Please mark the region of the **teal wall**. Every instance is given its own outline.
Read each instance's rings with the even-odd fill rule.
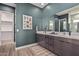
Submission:
[[[14,8],[10,6],[5,5],[0,3],[0,10],[6,11],[14,13],[15,12],[15,8]]]
[[[15,24],[15,37],[16,45],[17,47],[29,44],[36,42],[35,36],[36,38],[35,33],[35,27],[36,25],[39,26],[39,30],[45,30],[41,28],[45,28],[43,27],[48,26],[48,21],[50,20],[54,20],[53,15],[57,14],[56,13],[64,10],[72,7],[78,5],[78,3],[68,3],[70,4],[66,3],[62,3],[64,4],[57,3],[49,4],[44,8],[42,9],[35,6],[31,4],[26,3],[28,4],[22,3],[17,3],[16,6],[16,15],[15,19],[16,17]],[[33,29],[31,30],[23,30],[23,25],[22,27],[23,22],[21,21],[23,21],[22,16],[23,14],[32,16],[33,18]],[[0,10],[2,10],[12,12],[13,12],[14,14],[15,10],[14,8],[0,3]],[[17,29],[21,30],[18,32],[16,32],[16,28]],[[58,28],[58,22],[56,22],[57,24],[56,23],[57,27],[55,28]]]
[[[17,5],[16,3],[16,14],[15,27],[15,35],[16,45],[17,47],[29,44],[36,42],[35,37],[35,26],[38,24],[40,27],[41,21],[39,20],[42,20],[42,13],[41,9],[37,7],[27,3],[27,4],[22,3],[18,3]],[[23,24],[22,26],[23,22],[23,17],[22,16],[23,14],[27,15],[32,16],[33,20],[32,19],[33,25],[33,29],[31,30],[23,30]],[[19,29],[19,32],[16,32],[17,29]]]
[[[72,7],[78,5],[77,3],[72,4],[74,3],[57,3],[49,4],[45,7],[42,9],[27,3],[28,4],[18,3],[16,5],[16,14],[15,27],[15,35],[16,45],[17,47],[29,44],[36,42],[35,36],[36,38],[35,33],[35,27],[36,25],[39,26],[39,30],[44,30],[45,25],[46,26],[48,26],[48,21],[51,20],[55,20],[53,17],[53,15],[57,14],[56,13],[64,10]],[[32,16],[33,18],[33,29],[31,30],[23,30],[23,25],[22,27],[23,21],[22,16],[23,14]],[[21,30],[18,32],[16,32],[16,28],[17,29]],[[58,27],[58,22],[56,22],[57,24],[57,29]],[[42,27],[43,29],[41,29]]]
[[[79,4],[79,3],[54,3],[52,4],[53,3],[49,4],[44,8],[43,9],[43,16],[42,25],[43,27],[48,26],[48,21],[51,20],[55,20],[53,16],[57,13],[69,8],[70,8]],[[56,29],[58,32],[57,28],[58,30],[58,22],[56,20]]]

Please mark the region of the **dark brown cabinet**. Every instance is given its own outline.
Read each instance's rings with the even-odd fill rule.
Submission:
[[[47,35],[45,35],[45,41],[44,39],[45,43],[45,48],[49,49],[49,36]]]
[[[43,47],[48,49],[49,47],[49,36],[48,35],[38,34],[37,35],[37,40],[39,45],[43,46]]]
[[[62,38],[58,37],[54,37],[54,53],[56,53],[58,55],[62,55],[62,51],[61,53],[62,49],[63,42],[60,40],[58,40]]]
[[[79,56],[79,45],[73,44],[72,45],[72,56]]]
[[[49,50],[53,52],[54,50],[54,37],[53,36],[49,36]]]
[[[71,56],[72,54],[72,44],[68,42],[63,42],[62,48],[61,52],[62,50],[61,55],[64,56]]]
[[[72,44],[68,42],[63,41],[67,38],[57,37],[55,37],[54,44],[54,53],[56,53],[58,55],[67,56],[71,56],[72,54]]]
[[[45,35],[39,34],[37,34],[37,40],[38,44],[44,47],[45,47]]]
[[[51,51],[57,55],[66,56],[79,56],[79,40],[72,39],[60,37],[47,35],[39,34],[37,34],[37,40],[39,44],[45,48],[46,48]]]

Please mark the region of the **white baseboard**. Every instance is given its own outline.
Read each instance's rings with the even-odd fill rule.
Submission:
[[[19,47],[15,48],[18,49],[29,47],[33,46],[38,44],[39,43],[35,43],[27,45],[26,45]]]

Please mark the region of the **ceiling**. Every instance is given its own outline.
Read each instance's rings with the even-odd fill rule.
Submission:
[[[3,4],[14,7],[16,7],[16,4],[14,3],[1,3]]]
[[[38,7],[43,8],[49,3],[29,3],[32,4]],[[16,4],[14,3],[4,3],[2,4],[8,5],[14,7],[16,7]]]
[[[49,3],[30,3],[38,7],[43,8]]]

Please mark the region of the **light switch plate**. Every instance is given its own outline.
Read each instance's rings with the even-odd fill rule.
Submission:
[[[17,32],[19,32],[19,29],[17,29]]]

